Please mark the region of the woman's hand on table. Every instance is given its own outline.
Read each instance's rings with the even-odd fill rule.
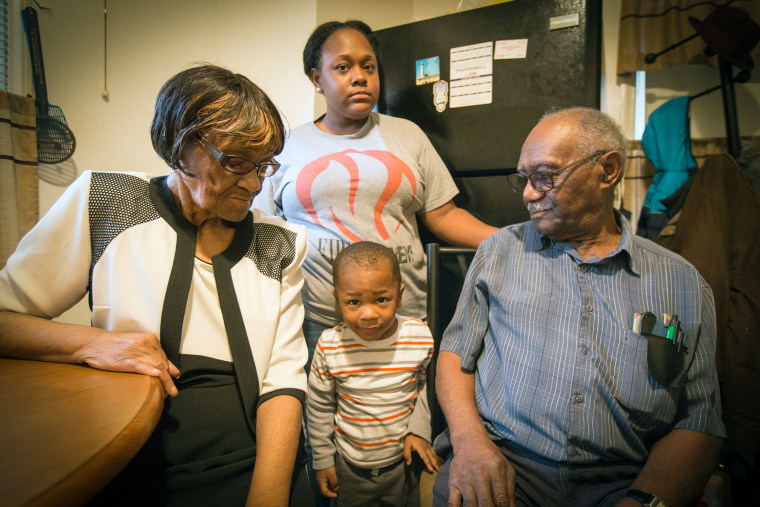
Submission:
[[[178,391],[172,378],[178,378],[180,373],[177,367],[169,361],[156,336],[149,333],[103,331],[96,339],[91,340],[84,351],[80,362],[101,370],[136,373],[158,377],[162,384],[166,394],[170,396],[176,396]]]

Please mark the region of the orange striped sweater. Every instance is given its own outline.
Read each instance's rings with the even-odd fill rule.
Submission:
[[[337,451],[348,461],[359,467],[376,468],[394,463],[403,456],[403,442],[406,434],[413,433],[430,441],[430,415],[427,402],[426,371],[434,351],[434,342],[426,324],[418,320],[396,315],[398,323],[396,334],[386,339],[370,342],[360,338],[343,323],[324,331],[319,340],[311,366],[307,411],[309,436],[314,456],[314,469],[320,470],[334,465],[334,455]]]

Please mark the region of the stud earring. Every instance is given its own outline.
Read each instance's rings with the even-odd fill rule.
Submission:
[[[322,93],[322,89],[320,87],[316,87],[316,91],[319,95],[320,94]]]

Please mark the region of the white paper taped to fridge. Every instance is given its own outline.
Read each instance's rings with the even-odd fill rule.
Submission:
[[[450,80],[478,77],[492,74],[493,64],[493,41],[454,48],[450,49]]]

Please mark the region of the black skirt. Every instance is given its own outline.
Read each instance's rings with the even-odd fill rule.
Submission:
[[[163,413],[153,434],[128,466],[87,505],[96,506],[146,505],[169,506],[243,506],[250,487],[256,453],[255,434],[247,422],[240,396],[232,363],[200,356],[180,355],[181,378],[175,381],[179,392],[178,396],[166,398]]]

